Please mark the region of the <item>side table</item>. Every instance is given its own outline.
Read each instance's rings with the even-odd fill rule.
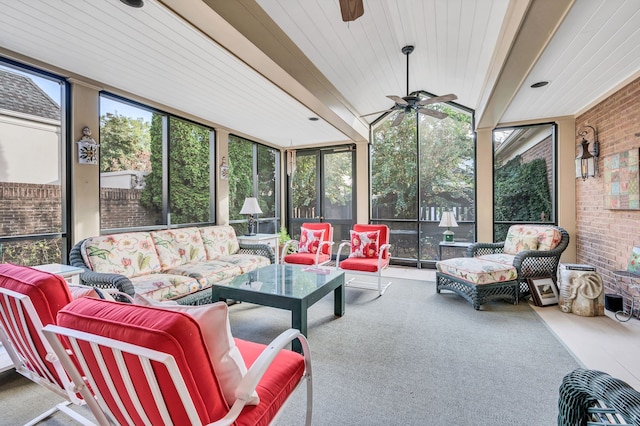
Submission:
[[[80,280],[79,276],[84,270],[80,268],[68,265],[60,264],[45,264],[43,265],[32,266],[34,267],[32,268],[62,276],[68,283],[76,285],[80,284]]]
[[[440,241],[438,249],[439,249],[438,254],[438,260],[444,260],[443,256],[443,252],[446,252],[447,250],[454,251],[454,254],[461,254],[453,257],[464,257],[467,249],[470,246],[475,243],[469,242],[450,242]]]
[[[245,235],[241,235],[237,236],[238,242],[245,244],[265,244],[272,248],[275,254],[275,264],[279,264],[279,234],[257,234],[251,236]]]

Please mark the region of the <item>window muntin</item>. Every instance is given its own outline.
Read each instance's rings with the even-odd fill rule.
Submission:
[[[515,223],[554,224],[556,220],[555,172],[556,133],[554,124],[543,124],[539,125],[523,126],[496,129],[493,133],[494,167],[494,241],[504,241],[509,226]]]

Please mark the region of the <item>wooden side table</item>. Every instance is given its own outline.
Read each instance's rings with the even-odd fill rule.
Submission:
[[[470,242],[449,242],[441,241],[439,244],[438,260],[444,260],[443,255],[443,251],[449,250],[454,251],[457,255],[456,257],[464,257],[466,252],[467,248],[474,243]],[[442,249],[445,248],[445,250]]]
[[[265,244],[272,248],[275,254],[275,264],[279,264],[279,234],[257,234],[252,236],[242,235],[237,236],[238,242],[245,244]]]
[[[60,264],[46,264],[42,265],[33,266],[33,268],[43,271],[59,275],[63,277],[68,283],[76,285],[80,285],[80,275],[84,270],[80,268],[68,265]]]

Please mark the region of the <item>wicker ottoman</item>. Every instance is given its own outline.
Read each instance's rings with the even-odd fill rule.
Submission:
[[[436,283],[436,290],[438,294],[443,290],[450,290],[463,297],[473,305],[474,309],[479,310],[481,305],[490,300],[499,299],[507,299],[517,304],[519,300],[519,285],[517,271],[513,266],[496,262],[475,258],[455,258],[437,262]]]

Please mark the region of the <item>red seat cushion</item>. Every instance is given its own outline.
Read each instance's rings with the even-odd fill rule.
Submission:
[[[315,263],[316,254],[308,253],[293,253],[295,254],[290,254],[284,257],[284,262],[288,263],[304,265],[314,265]],[[319,263],[322,263],[330,259],[328,255],[321,254],[319,257]]]
[[[61,276],[41,271],[28,267],[9,264],[0,264],[0,287],[8,289],[29,297],[43,326],[56,323],[56,315],[61,308],[71,302],[72,298],[65,281]],[[36,348],[42,359],[46,357],[47,353],[33,325],[29,320],[28,329]],[[62,386],[57,374],[51,364],[46,363],[53,377]],[[10,309],[15,311],[15,307],[3,306],[3,309]],[[6,329],[13,328],[8,324],[2,324]],[[0,315],[0,324],[5,321]],[[0,303],[5,303],[3,298]]]
[[[345,269],[363,272],[378,272],[378,258],[361,258],[351,257],[340,261],[339,266],[340,268]],[[388,260],[383,259],[382,264],[383,269],[388,263]]]
[[[73,301],[58,313],[58,325],[138,345],[172,355],[175,359],[200,418],[204,424],[220,419],[227,413],[228,407],[216,378],[200,328],[195,320],[188,314],[151,307],[86,298]],[[160,375],[160,388],[173,390],[165,393],[165,400],[175,424],[190,424],[179,398],[171,386],[162,386],[170,382],[168,374]],[[141,401],[150,400],[150,394],[144,374],[138,366],[130,368],[135,388]],[[152,424],[163,424],[157,412],[149,409],[147,413]],[[133,408],[127,410],[136,424],[142,424],[141,420],[136,418],[135,412]],[[112,376],[117,388],[124,389],[123,384],[119,377]],[[105,381],[96,376],[98,388],[106,387]],[[126,424],[127,420],[119,414],[114,414],[121,424]],[[116,406],[109,396],[105,396],[105,401],[111,406]],[[107,359],[107,365],[114,364],[114,359]],[[126,395],[123,389],[119,394]]]
[[[260,404],[256,406],[247,406],[237,420],[236,425],[257,426],[268,425],[297,385],[305,371],[304,359],[302,355],[288,350],[283,350],[276,357],[265,373],[257,388],[260,399]],[[237,345],[248,368],[252,365],[263,350],[265,345],[246,341],[239,339],[235,339]]]

